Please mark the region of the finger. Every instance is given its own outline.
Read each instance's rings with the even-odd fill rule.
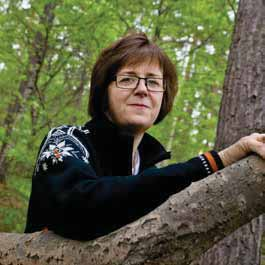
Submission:
[[[257,141],[259,141],[265,143],[265,134],[259,134],[256,136],[257,138],[256,137]]]
[[[256,140],[261,142],[265,142],[265,133],[253,133],[250,135],[246,137],[249,139],[256,139]]]
[[[256,153],[262,158],[265,159],[265,147],[258,149]]]
[[[264,159],[265,159],[265,144],[261,142],[257,141],[253,141],[251,144],[251,150],[256,153],[261,157]]]
[[[264,144],[263,142],[259,141],[258,140],[254,138],[250,138],[248,141],[248,145],[250,149],[250,151],[258,153],[259,151],[260,150],[261,150]]]

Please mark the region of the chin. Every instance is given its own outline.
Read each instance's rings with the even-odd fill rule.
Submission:
[[[149,121],[144,120],[146,119],[142,119],[136,118],[138,119],[131,119],[127,120],[126,124],[125,126],[129,128],[131,128],[131,130],[133,130],[143,132],[150,128],[150,127],[154,124]]]

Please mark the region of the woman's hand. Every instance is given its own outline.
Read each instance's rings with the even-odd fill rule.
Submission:
[[[250,135],[243,137],[238,141],[234,144],[223,150],[219,152],[219,155],[225,167],[241,159],[249,154],[249,153],[254,152],[256,153],[264,159],[265,159],[265,134],[254,133]]]

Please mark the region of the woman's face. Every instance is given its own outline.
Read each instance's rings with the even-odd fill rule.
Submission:
[[[115,123],[122,127],[130,129],[134,133],[141,133],[145,131],[153,125],[160,111],[163,96],[163,92],[150,92],[145,85],[145,80],[141,79],[138,85],[135,89],[125,89],[117,87],[115,81],[111,82],[108,88],[109,107],[106,115]],[[163,74],[158,63],[141,63],[141,64],[124,66],[118,71],[117,75],[124,75],[142,77],[142,78],[147,77],[162,78]]]

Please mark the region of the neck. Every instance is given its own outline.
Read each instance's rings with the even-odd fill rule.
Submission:
[[[134,159],[137,149],[143,137],[144,133],[139,133],[134,136],[133,149],[132,158]]]
[[[136,132],[135,127],[133,126],[127,126],[124,128],[122,128],[124,131],[130,135],[134,135],[133,147],[132,156],[132,165],[134,166],[135,157],[136,155],[137,149],[143,137],[144,133],[145,132]],[[110,121],[114,123],[112,118],[109,113],[110,112],[107,112],[105,113],[107,117]]]

